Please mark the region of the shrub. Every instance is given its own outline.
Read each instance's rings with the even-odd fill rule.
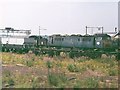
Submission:
[[[109,57],[105,54],[102,54],[101,57],[103,59],[107,59]]]
[[[60,73],[62,74],[58,74],[52,73],[48,75],[48,80],[50,85],[57,86],[62,86],[64,82],[65,84],[67,80],[67,78],[64,74]]]
[[[97,78],[89,77],[91,78],[86,78],[84,83],[87,87],[88,88],[97,88],[98,86],[98,79]]]
[[[8,80],[8,84],[11,86],[15,84],[14,80],[11,78]]]
[[[58,67],[62,68],[62,64],[59,62],[55,65]]]
[[[98,88],[98,79],[93,77],[89,77],[91,78],[81,79],[83,80],[77,80],[74,86],[74,89],[83,88]]]
[[[67,81],[67,77],[63,74],[59,74],[59,78],[62,83],[65,83]]]
[[[67,67],[67,69],[71,72],[79,72],[79,68],[74,64],[69,64]]]
[[[111,55],[111,59],[115,60],[116,58],[116,56],[115,55]]]
[[[74,58],[74,53],[73,52],[69,52],[69,56],[70,58]]]
[[[46,64],[47,68],[52,68],[53,67],[53,63],[49,61],[47,61]]]
[[[59,82],[59,78],[54,74],[49,74],[48,76],[48,80],[50,85],[58,86]]]
[[[31,84],[32,88],[36,88],[40,87],[39,82],[37,77],[34,77],[32,80],[32,86]]]
[[[83,56],[79,57],[77,60],[79,63],[89,61],[89,59],[87,57]]]
[[[33,61],[32,60],[28,60],[27,62],[26,60],[26,65],[29,67],[33,66]]]
[[[119,71],[115,70],[110,69],[108,73],[109,73],[110,76],[114,76],[118,74],[118,72]]]
[[[74,86],[74,90],[78,90],[76,89],[80,90],[78,89],[81,88],[81,84],[82,85],[80,81],[76,81],[76,84]]]
[[[65,52],[60,52],[60,56],[64,58],[67,56]]]
[[[53,51],[49,51],[47,54],[51,57],[53,57],[54,56],[54,52]]]

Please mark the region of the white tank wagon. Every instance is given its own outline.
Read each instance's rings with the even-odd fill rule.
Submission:
[[[2,39],[2,43],[5,44],[16,44],[17,45],[18,44],[23,44],[23,42],[22,42],[24,38],[28,38],[31,33],[31,30],[15,29],[10,27],[5,27],[4,29],[0,29],[0,36]],[[16,41],[16,42],[15,43],[15,41]],[[21,42],[22,43],[20,43],[20,42]]]

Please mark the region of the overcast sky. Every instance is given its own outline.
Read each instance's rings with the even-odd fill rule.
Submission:
[[[113,31],[115,27],[118,27],[118,5],[117,1],[119,0],[55,0],[30,0],[0,0],[0,28],[11,27],[12,27],[15,29],[30,29],[32,30],[32,34],[37,34],[38,36],[38,31],[40,25],[42,27],[40,28],[44,28],[48,29],[45,31],[41,31],[42,36],[43,35],[60,34],[85,34],[85,26],[92,26],[90,27],[103,26],[104,28],[104,32]],[[94,29],[94,31],[98,32],[97,29]],[[91,30],[88,31],[91,33]]]

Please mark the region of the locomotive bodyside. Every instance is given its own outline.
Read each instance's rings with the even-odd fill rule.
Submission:
[[[54,36],[49,36],[48,41],[48,45],[50,46],[54,46],[67,47],[71,47],[86,48],[94,48],[94,42],[93,44],[94,40],[94,37],[92,36],[81,36],[75,35],[67,36],[53,35]]]
[[[49,46],[56,46],[65,47],[69,47],[84,48],[107,48],[107,46],[111,46],[112,45],[111,38],[109,35],[105,34],[96,34],[94,35],[87,35],[83,36],[79,35],[73,35],[69,36],[68,34],[68,36],[56,35],[49,36],[48,41],[49,42],[47,42]],[[109,44],[111,45],[108,45]]]

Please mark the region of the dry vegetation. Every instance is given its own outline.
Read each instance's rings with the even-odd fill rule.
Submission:
[[[45,88],[49,87],[54,88],[58,87],[59,88],[118,88],[118,61],[113,58],[109,58],[102,56],[102,59],[92,59],[83,57],[75,58],[72,59],[65,55],[61,56],[48,57],[47,55],[42,56],[35,56],[35,55],[31,53],[25,54],[5,53],[1,53],[2,55],[2,60],[3,76],[2,80],[3,86],[4,88],[8,87],[7,88],[13,87],[14,88]]]

